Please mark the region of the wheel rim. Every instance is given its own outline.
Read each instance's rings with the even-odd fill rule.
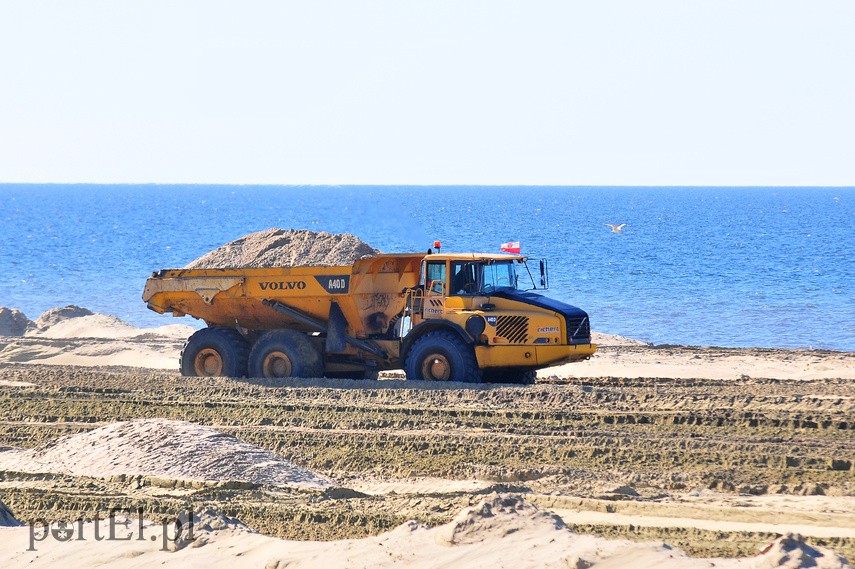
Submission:
[[[451,376],[451,366],[445,355],[438,353],[430,355],[424,359],[421,368],[422,376],[425,380],[442,381],[448,381]]]
[[[264,359],[262,367],[264,377],[273,378],[271,377],[282,378],[292,376],[292,364],[290,359],[284,352],[278,351],[272,351]]]
[[[194,370],[197,376],[202,377],[208,376],[210,377],[222,375],[223,367],[223,363],[222,356],[215,350],[211,348],[205,348],[198,352],[194,360]]]

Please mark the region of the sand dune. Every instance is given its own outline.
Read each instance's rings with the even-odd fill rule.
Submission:
[[[135,338],[140,339],[142,343],[148,336],[170,338],[184,340],[196,330],[190,326],[178,324],[166,325],[154,328],[139,328],[125,322],[114,316],[94,313],[89,315],[65,319],[45,328],[27,333],[25,336],[55,339],[90,338],[107,339],[124,339]]]
[[[242,481],[260,484],[312,488],[322,488],[331,485],[329,480],[308,470],[301,468],[270,452],[210,428],[183,421],[160,419],[150,419],[114,423],[88,432],[67,436],[35,449],[0,449],[0,470],[37,473],[44,472],[100,477],[123,474],[156,476],[182,480],[218,481]]]
[[[99,366],[123,366],[156,369],[177,369],[180,350],[187,338],[196,330],[187,324],[169,324],[154,328],[138,328],[114,316],[91,312],[87,309],[71,305],[46,311],[34,322],[28,321],[25,333],[13,336],[0,337],[0,361],[60,365]]]

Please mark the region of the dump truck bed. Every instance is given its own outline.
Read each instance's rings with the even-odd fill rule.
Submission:
[[[282,304],[322,321],[328,319],[333,301],[337,303],[347,320],[350,334],[358,338],[385,332],[391,320],[404,309],[402,290],[418,284],[421,261],[425,255],[409,254],[405,255],[380,255],[356,261],[352,266],[313,266],[269,268],[195,269],[168,269],[153,273],[146,283],[143,298],[149,308],[159,313],[171,313],[175,316],[189,315],[203,320],[210,326],[221,326],[260,330],[287,328],[311,330],[303,323],[269,306],[270,302]]]

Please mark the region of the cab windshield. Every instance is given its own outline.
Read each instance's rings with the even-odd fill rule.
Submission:
[[[481,288],[481,292],[488,292],[503,288],[517,289],[517,277],[515,267],[513,261],[501,261],[483,265]]]
[[[473,262],[455,261],[451,264],[450,294],[458,295],[473,294],[489,294],[501,289],[508,290],[517,289],[518,279],[514,261]]]

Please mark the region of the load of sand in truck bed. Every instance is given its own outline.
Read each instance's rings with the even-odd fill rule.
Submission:
[[[185,269],[240,268],[250,267],[263,268],[304,266],[343,266],[350,265],[360,259],[380,254],[380,251],[365,243],[352,234],[335,234],[302,230],[272,228],[266,230],[248,234],[209,252],[188,264]]]

